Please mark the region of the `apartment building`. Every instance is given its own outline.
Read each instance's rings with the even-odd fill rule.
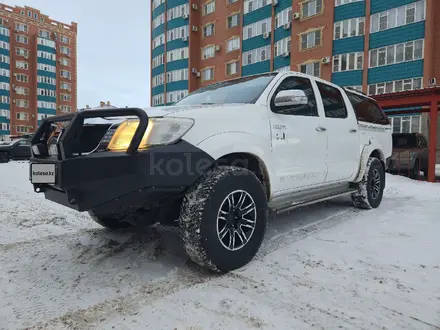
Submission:
[[[34,132],[42,119],[52,115],[77,111],[77,88],[76,48],[77,28],[77,23],[66,24],[53,20],[36,9],[29,7],[13,7],[0,3],[0,140],[7,139],[11,135],[15,136]]]
[[[189,92],[218,81],[275,70],[294,70],[320,77],[340,85],[354,88],[370,95],[423,88],[435,83],[433,78],[440,79],[440,0],[233,0],[152,0],[151,59],[151,102],[153,106],[170,105],[184,97]],[[392,120],[397,131],[420,131],[422,126],[422,115],[409,115]]]

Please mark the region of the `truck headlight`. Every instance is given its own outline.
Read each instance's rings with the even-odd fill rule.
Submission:
[[[149,123],[138,149],[145,149],[150,146],[163,145],[172,144],[181,138],[194,124],[194,120],[186,118],[170,118],[149,118]],[[139,120],[135,119],[130,119],[121,123],[114,133],[108,145],[107,149],[111,151],[126,151],[139,124]]]

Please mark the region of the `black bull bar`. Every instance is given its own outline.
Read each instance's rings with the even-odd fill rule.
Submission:
[[[37,130],[31,141],[32,146],[37,146],[39,151],[39,155],[32,150],[32,156],[36,158],[42,158],[49,157],[49,152],[47,143],[54,129],[53,124],[59,122],[69,122],[62,133],[57,144],[58,154],[58,160],[72,158],[74,147],[79,147],[81,134],[85,119],[96,118],[102,118],[136,116],[139,120],[139,124],[126,151],[127,155],[136,153],[148,126],[148,116],[146,112],[139,108],[116,108],[110,109],[88,110],[45,118]]]

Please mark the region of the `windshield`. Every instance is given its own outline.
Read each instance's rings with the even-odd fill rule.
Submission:
[[[220,104],[243,103],[255,103],[261,94],[276,75],[278,73],[269,73],[271,74],[258,75],[247,77],[216,83],[199,89],[190,94],[175,104],[176,105],[187,105],[210,104]]]
[[[393,147],[396,148],[416,148],[417,146],[417,140],[416,135],[412,134],[399,134],[397,135],[393,135]]]

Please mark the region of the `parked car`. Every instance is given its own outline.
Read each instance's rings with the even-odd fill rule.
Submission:
[[[428,145],[425,137],[419,133],[392,133],[393,145],[393,150],[392,155],[388,160],[388,172],[395,174],[405,174],[414,179],[419,178],[420,172],[423,172],[426,178],[428,175]]]
[[[26,139],[19,139],[11,141],[5,142],[0,142],[0,163],[6,163],[12,160],[26,160],[31,157],[30,140]]]
[[[30,163],[30,179],[36,192],[44,192],[46,199],[79,211],[87,211],[95,221],[105,227],[116,228],[170,221],[179,225],[186,252],[194,262],[213,271],[226,272],[241,267],[251,261],[259,249],[265,234],[269,212],[278,213],[341,196],[350,196],[355,207],[363,209],[377,208],[381,204],[385,183],[385,161],[391,155],[392,145],[390,122],[375,100],[359,92],[347,90],[322,79],[296,72],[267,73],[234,79],[204,87],[188,95],[173,106],[147,109],[130,108],[94,110],[44,119],[32,142],[32,157]],[[69,125],[54,144],[48,147],[49,125],[55,121],[70,121]]]

